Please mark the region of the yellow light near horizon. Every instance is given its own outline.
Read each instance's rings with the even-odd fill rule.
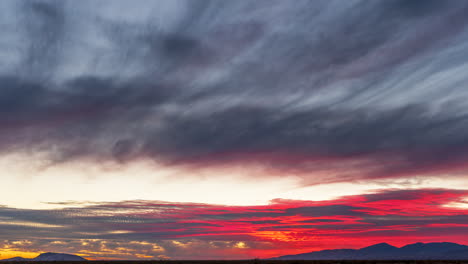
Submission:
[[[5,249],[0,249],[0,259],[7,259],[16,257],[29,258],[33,258],[38,256],[38,253],[34,252],[28,252],[15,250]]]
[[[240,242],[236,243],[234,247],[237,248],[241,249],[245,249],[250,248],[243,242]]]

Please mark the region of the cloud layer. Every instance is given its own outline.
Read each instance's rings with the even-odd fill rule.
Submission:
[[[398,245],[421,241],[450,241],[462,243],[466,242],[464,234],[468,231],[468,191],[444,189],[423,189],[419,190],[388,190],[325,201],[275,200],[264,206],[234,206],[137,200],[112,203],[64,203],[65,209],[49,210],[20,209],[0,207],[0,249],[4,254],[10,251],[26,252],[56,251],[82,254],[91,258],[109,258],[126,259],[167,257],[197,259],[216,258],[227,259],[265,257],[323,249],[348,247],[357,248],[384,241]]]
[[[314,183],[400,176],[465,170],[468,151],[466,99],[467,37],[467,2],[454,0],[449,3],[437,1],[347,1],[298,1],[293,5],[280,1],[243,1],[230,2],[177,0],[173,1],[145,1],[131,7],[123,2],[63,1],[3,1],[1,24],[4,32],[0,46],[0,58],[7,63],[0,67],[0,121],[2,125],[0,144],[4,152],[45,152],[53,162],[86,158],[125,161],[142,158],[148,158],[174,165],[219,166],[234,163],[252,163],[281,171],[287,170],[306,175],[308,182]]]

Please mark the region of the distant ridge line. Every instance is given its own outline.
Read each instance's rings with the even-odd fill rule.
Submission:
[[[410,244],[400,247],[396,247],[386,243],[381,243],[358,249],[331,249],[292,255],[286,255],[273,258],[269,260],[468,260],[468,246],[455,243],[445,242],[426,243],[418,242],[419,243]]]
[[[0,260],[1,261],[21,262],[42,261],[88,261],[84,258],[76,255],[62,253],[58,253],[46,252],[48,253],[43,253],[34,258],[27,258],[17,257],[6,259]]]

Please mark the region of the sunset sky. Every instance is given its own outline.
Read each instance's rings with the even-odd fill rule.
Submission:
[[[359,248],[384,241],[396,246],[417,242],[451,242],[468,244],[468,0],[411,0],[105,0],[1,0],[0,11],[0,259],[18,256],[33,257],[43,252],[74,253],[89,259],[229,259],[262,258],[336,248]]]

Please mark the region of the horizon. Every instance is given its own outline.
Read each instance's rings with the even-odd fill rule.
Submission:
[[[453,244],[462,245],[464,244],[460,244],[451,242],[446,242],[440,241],[442,242],[430,242],[426,243],[422,242],[417,242],[398,247],[397,247],[385,242],[374,244],[359,248],[354,248],[352,249],[358,250],[367,248],[379,245],[387,245],[399,249],[407,246],[419,244]],[[41,253],[36,253],[38,257],[45,254],[59,254],[74,255],[78,256],[80,255],[70,253],[60,252],[45,252]],[[189,258],[185,259],[150,259],[153,260],[193,260]],[[108,260],[112,261],[112,259],[85,259],[91,261],[95,260],[100,261],[100,260],[104,261]],[[303,254],[307,253],[318,252],[319,251],[311,251],[313,252],[309,252],[297,253],[299,254]],[[332,250],[334,249],[321,249],[323,250],[318,250],[321,251]],[[142,259],[129,259],[129,260],[137,261]],[[0,261],[7,260],[12,258],[4,259],[0,259]],[[18,257],[13,257],[14,260],[14,258],[21,258],[23,257],[16,256]],[[113,260],[117,261],[121,261],[118,259],[113,259]],[[240,260],[250,260],[248,259],[237,259]],[[25,259],[34,259],[32,258],[23,258]],[[463,245],[467,246],[468,248],[468,245]],[[206,260],[209,261],[209,259]],[[125,260],[120,260],[123,261]]]
[[[455,243],[451,242],[446,242],[440,241],[442,242],[430,242],[426,243],[422,242],[416,242],[411,244],[407,244],[403,246],[399,247],[394,246],[385,242],[383,242],[366,246],[361,248],[352,248],[356,250],[368,248],[373,246],[382,245],[386,245],[391,246],[395,248],[401,248],[412,245],[421,244],[453,244],[462,245],[462,244]],[[57,254],[74,255],[78,256],[80,255],[70,253],[60,252],[44,252],[42,253],[35,253],[38,255],[35,257],[39,257],[40,255],[51,254]],[[111,260],[109,259],[85,259],[88,260],[96,260],[100,261]],[[309,252],[297,253],[299,254],[303,254],[307,253],[318,252],[318,251],[312,251],[313,252]],[[173,259],[176,260],[187,260],[189,261],[193,259]],[[318,250],[320,251],[327,250],[334,250],[332,249],[321,249],[323,250]],[[16,257],[12,257],[15,258],[23,258],[18,256]],[[0,261],[5,260],[9,260],[7,259],[0,259]],[[139,259],[132,259],[136,261],[141,260]],[[248,259],[237,259],[240,260],[250,260]],[[160,259],[151,259],[154,260],[162,260]],[[205,260],[209,261],[209,258]],[[24,258],[27,259],[32,259],[30,258]],[[169,259],[163,259],[166,260],[171,260]],[[468,245],[463,245],[464,246],[468,246]],[[114,259],[115,260],[119,261],[117,260],[119,259]]]
[[[467,244],[468,224],[468,74],[468,0],[243,0],[229,1],[207,0],[4,0],[0,2],[0,125],[0,258],[31,257],[37,252],[66,252],[92,259],[254,259],[340,248],[359,248],[384,241],[395,246],[441,241]]]

